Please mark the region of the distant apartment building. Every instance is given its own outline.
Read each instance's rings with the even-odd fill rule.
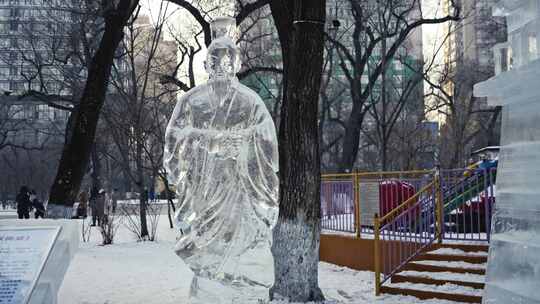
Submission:
[[[460,0],[455,3],[460,6],[462,19],[457,22],[450,22],[446,24],[447,41],[444,48],[445,74],[445,79],[442,84],[446,92],[460,104],[469,104],[473,107],[473,111],[484,111],[489,107],[486,98],[474,96],[473,91],[473,86],[495,75],[496,67],[493,47],[497,44],[506,41],[506,21],[504,17],[493,15],[494,5],[498,0]],[[467,153],[489,145],[497,145],[498,134],[500,133],[500,116],[492,128],[487,129],[479,125],[480,130],[478,134],[467,146],[465,150]],[[446,0],[445,6],[447,14],[451,6],[451,1]],[[477,115],[477,120],[471,120],[470,124],[480,124],[481,117]],[[443,114],[440,120],[443,128],[446,118]],[[447,112],[444,108],[440,112]],[[502,56],[507,56],[505,52]]]
[[[0,107],[3,111],[0,115],[0,140],[9,145],[0,151],[1,163],[0,172],[4,172],[1,183],[5,189],[0,189],[3,192],[14,192],[21,182],[34,184],[34,188],[44,187],[38,190],[43,191],[50,186],[47,182],[52,178],[64,140],[65,129],[73,104],[67,101],[72,97],[72,81],[64,78],[66,69],[70,67],[68,56],[71,42],[70,34],[78,17],[63,4],[71,4],[77,1],[17,0],[0,0]],[[67,61],[64,65],[54,64],[63,60]],[[27,94],[31,90],[39,94]]]
[[[449,22],[447,30],[449,38],[445,48],[445,61],[450,65],[452,70],[466,69],[470,70],[472,64],[479,72],[474,80],[475,83],[482,81],[493,76],[495,72],[495,68],[493,52],[493,46],[498,43],[506,41],[506,22],[504,17],[496,16],[493,15],[493,4],[498,0],[459,0],[456,4],[461,6],[461,14],[463,18],[460,22]],[[449,10],[451,2],[447,0],[445,8]]]
[[[18,0],[0,0],[0,92],[8,92],[14,94],[19,94],[28,90],[35,90],[50,94],[66,95],[71,94],[70,89],[62,71],[53,62],[67,62],[63,68],[67,68],[71,59],[70,54],[74,24],[80,16],[73,9],[69,9],[68,5],[77,1]]]
[[[73,105],[66,101],[73,97],[74,81],[68,72],[78,73],[72,64],[73,34],[74,25],[79,18],[73,9],[67,7],[77,1],[17,0],[0,0],[0,102],[2,106],[9,109],[3,117],[18,122],[25,120],[24,124],[17,124],[22,129],[10,133],[10,141],[26,147],[29,142],[47,148],[64,141],[64,130],[69,114],[69,110]],[[59,107],[50,107],[49,104],[57,104]],[[28,94],[30,90],[38,94]]]

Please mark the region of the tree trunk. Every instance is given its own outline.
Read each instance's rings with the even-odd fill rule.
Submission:
[[[141,193],[139,201],[140,216],[141,230],[141,238],[145,239],[144,238],[149,236],[147,221],[147,210],[146,205],[148,202],[148,198],[145,194],[144,188],[143,186],[143,190]]]
[[[137,184],[140,195],[139,203],[139,209],[141,229],[141,237],[143,238],[149,236],[147,222],[147,210],[146,205],[148,202],[148,192],[146,189],[144,180],[143,161],[142,157],[143,151],[142,142],[142,137],[138,129],[136,135],[137,133],[136,153],[135,157],[136,161],[137,178],[138,182]]]
[[[106,14],[104,32],[98,48],[90,63],[87,80],[78,108],[73,112],[69,127],[66,131],[66,141],[64,145],[57,173],[50,192],[48,214],[51,218],[71,217],[71,208],[77,196],[90,156],[100,112],[104,102],[114,56],[116,48],[123,37],[123,29],[127,21],[138,1],[126,0],[119,0],[116,8]]]
[[[381,170],[383,171],[387,171],[388,169],[388,138],[385,136],[383,136],[381,144]]]
[[[488,132],[487,136],[488,140],[487,145],[490,146],[496,146],[500,145],[500,135],[496,130],[500,129],[496,127],[498,123],[500,127],[500,122],[498,119],[501,112],[502,108],[501,106],[496,106],[493,113],[488,125],[488,129],[487,127]]]
[[[319,242],[320,230],[320,165],[317,122],[318,114],[318,99],[321,80],[323,57],[323,36],[325,16],[325,0],[272,0],[271,5],[272,13],[280,38],[284,63],[284,98],[281,110],[279,134],[280,173],[280,207],[278,221],[273,231],[272,253],[274,257],[275,283],[270,290],[270,299],[287,299],[292,302],[323,301],[324,297],[318,285]]]
[[[166,193],[166,198],[168,202],[168,217],[171,230],[173,228],[174,228],[173,222],[171,214],[171,208],[173,212],[177,211],[175,209],[174,203],[171,197],[171,190],[168,181],[167,177],[166,179],[166,174],[162,174],[164,175],[160,175],[164,183],[164,185]]]
[[[94,189],[98,190],[102,188],[102,183],[100,178],[101,172],[101,166],[100,166],[98,154],[96,149],[95,146],[92,149],[91,155],[92,161],[92,172],[91,176],[92,184],[92,189]]]
[[[347,121],[345,125],[345,135],[343,145],[342,153],[339,168],[341,172],[352,172],[358,153],[358,149],[360,141],[360,137],[361,127],[363,119],[364,114],[358,110],[355,102],[352,109],[351,114]]]

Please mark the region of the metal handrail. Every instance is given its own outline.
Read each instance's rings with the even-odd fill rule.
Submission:
[[[363,171],[347,173],[337,173],[325,174],[321,174],[321,178],[325,178],[348,177],[354,177],[355,175],[360,176],[378,176],[399,175],[404,175],[402,174],[412,175],[431,174],[435,171],[431,170],[413,170],[409,171],[385,171],[373,172]]]
[[[392,275],[400,271],[405,264],[413,259],[428,246],[436,241],[441,239],[442,223],[442,200],[440,184],[440,177],[437,173],[434,180],[424,187],[413,196],[408,199],[383,217],[379,217],[376,213],[374,217],[374,251],[375,273],[375,294],[379,295],[382,284],[392,277]],[[386,244],[386,254],[381,254],[382,245],[381,232],[383,232],[382,236],[386,235],[388,239],[399,239],[398,243],[390,243]],[[403,252],[402,239],[406,240],[410,243],[415,244],[413,250],[409,249]],[[420,196],[427,194],[426,199],[417,201]],[[432,225],[436,226],[436,233],[431,233]],[[425,210],[421,206],[427,206],[427,214],[422,214]],[[382,272],[381,271],[381,258],[383,259],[384,265]],[[399,252],[399,258],[397,262],[393,260]],[[384,258],[393,257],[388,261]],[[384,275],[381,281],[381,273]]]

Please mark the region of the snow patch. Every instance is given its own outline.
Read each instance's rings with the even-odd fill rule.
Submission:
[[[160,216],[158,228],[158,242],[137,242],[131,232],[121,225],[115,238],[115,244],[107,246],[99,246],[102,240],[98,230],[93,227],[89,243],[80,243],[80,248],[69,267],[58,295],[59,299],[58,304],[168,304],[189,303],[189,292],[193,273],[173,251],[176,238],[176,230],[169,228],[167,216]],[[374,272],[358,271],[322,262],[318,263],[318,281],[328,304],[340,303],[347,304],[371,303],[380,304],[455,304],[455,302],[434,299],[422,300],[408,296],[388,295],[374,296]],[[263,303],[282,304],[288,303],[283,301],[268,302],[268,288],[245,288],[243,293],[245,297],[237,300],[237,304],[252,304],[248,299],[258,298],[254,303]],[[272,271],[270,264],[267,271]],[[257,272],[265,272],[262,268]],[[459,287],[455,291],[461,293]]]

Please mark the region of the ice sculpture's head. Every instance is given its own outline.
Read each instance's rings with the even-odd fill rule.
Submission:
[[[205,68],[211,80],[225,80],[233,78],[240,69],[241,65],[239,48],[236,45],[229,37],[219,37],[212,42],[209,47],[207,57],[205,63]]]

